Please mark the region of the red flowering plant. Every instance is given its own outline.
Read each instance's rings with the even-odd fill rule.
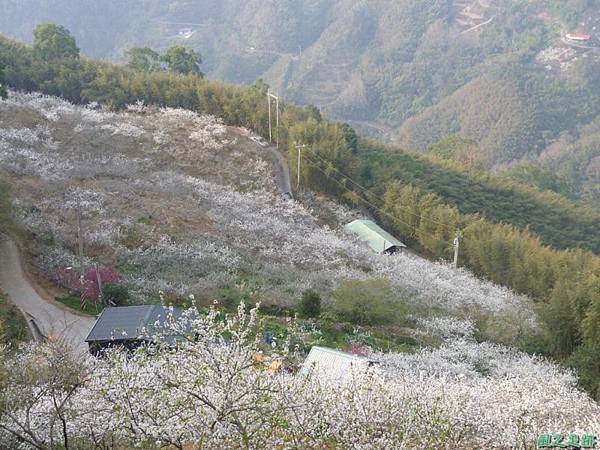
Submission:
[[[371,348],[369,346],[362,344],[358,342],[353,342],[348,350],[348,352],[354,355],[364,357],[368,356],[371,352]]]
[[[121,283],[125,281],[124,277],[119,273],[117,269],[113,267],[109,267],[98,269],[95,267],[85,267],[83,271],[83,284],[80,279],[81,273],[78,268],[70,267],[66,267],[55,272],[53,278],[56,283],[69,290],[71,294],[81,295],[85,298],[97,301],[100,297],[100,287],[98,281],[99,278],[102,285]]]

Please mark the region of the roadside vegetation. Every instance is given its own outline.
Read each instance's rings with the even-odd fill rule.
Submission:
[[[11,216],[11,204],[9,194],[9,186],[7,182],[2,178],[0,178],[0,232],[5,231],[7,227],[10,222]]]
[[[16,345],[26,340],[30,337],[30,332],[24,317],[17,307],[11,303],[7,297],[0,291],[0,346],[6,344]]]
[[[94,301],[86,301],[82,307],[82,302],[80,297],[77,297],[65,295],[66,296],[56,296],[54,299],[58,302],[72,309],[85,314],[92,316],[96,316],[101,313],[104,306],[98,302]]]
[[[4,66],[0,64],[0,99],[2,99],[6,98],[7,94],[7,89],[6,82],[4,76]]]
[[[29,336],[29,330],[23,316],[16,306],[15,307],[2,292],[2,286],[0,286],[0,345],[5,344],[15,344],[28,338]],[[0,239],[2,239],[2,233],[5,232],[12,223],[12,211],[9,193],[9,184],[0,176]]]

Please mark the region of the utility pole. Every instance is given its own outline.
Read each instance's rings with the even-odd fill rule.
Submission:
[[[458,230],[457,229],[454,241],[454,260],[453,265],[456,270],[458,267],[458,262],[459,252],[460,242],[463,236],[462,231]]]
[[[97,264],[94,265],[97,280],[98,288],[98,302],[103,305],[103,295],[102,291],[103,287],[102,284],[101,275]]]
[[[297,168],[297,188],[298,190],[300,185],[301,165],[301,151],[302,149],[307,147],[306,145],[302,144],[296,144],[295,147],[297,150],[298,155]]]
[[[279,96],[277,96],[276,99],[276,127],[277,131],[276,144],[277,149],[279,149],[279,143],[280,127],[280,123],[279,125],[280,119],[279,100]]]
[[[280,120],[279,105],[279,96],[274,94],[273,95],[269,89],[267,95],[268,104],[269,112],[269,140],[272,144],[272,115],[271,108],[272,100],[275,100],[276,104],[276,145],[279,149],[279,124]]]
[[[83,242],[82,217],[80,201],[78,198],[77,203],[77,220],[78,234],[79,266],[80,296],[80,300],[81,308],[83,309],[85,305],[85,286],[84,265]]]
[[[269,142],[272,143],[272,126],[271,121],[272,123],[271,104],[271,100],[270,89],[267,93],[268,110],[269,124]]]

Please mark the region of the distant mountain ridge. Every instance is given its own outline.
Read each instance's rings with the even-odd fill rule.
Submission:
[[[135,46],[150,46],[160,51],[174,43],[183,43],[203,53],[203,69],[209,77],[235,83],[249,84],[261,77],[293,103],[314,104],[330,117],[350,122],[359,130],[419,152],[450,134],[476,140],[479,159],[486,168],[502,169],[524,163],[552,172],[543,155],[548,147],[563,155],[559,184],[569,186],[569,196],[600,203],[599,180],[595,168],[600,151],[571,156],[572,148],[561,144],[582,138],[600,112],[600,52],[563,43],[566,31],[590,32],[594,40],[588,45],[595,46],[600,34],[600,0],[547,0],[281,0],[277,1],[201,0],[108,0],[101,3],[91,0],[1,0],[0,32],[28,41],[34,26],[43,20],[61,23],[73,32],[86,55],[122,61],[125,49]]]

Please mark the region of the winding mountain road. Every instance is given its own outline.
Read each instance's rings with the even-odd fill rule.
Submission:
[[[85,351],[87,347],[84,341],[95,322],[94,318],[73,313],[64,308],[43,299],[32,286],[25,276],[22,267],[18,249],[13,241],[5,237],[0,236],[0,285],[3,290],[25,315],[36,338],[40,337],[39,333],[47,337],[51,336],[63,338],[68,345],[77,351]],[[33,325],[30,319],[34,319]]]
[[[84,341],[95,322],[95,318],[77,314],[58,304],[45,299],[37,292],[24,274],[19,251],[16,245],[10,238],[0,235],[0,287],[25,316],[36,341],[48,337],[60,337],[72,348],[78,352],[87,350],[87,346]],[[274,169],[275,182],[281,194],[291,193],[292,189],[290,179],[289,168],[283,155],[274,146],[268,146],[265,150],[270,154]]]
[[[229,127],[230,130],[248,140],[248,145],[253,145],[258,149],[260,153],[268,153],[273,164],[275,184],[281,195],[284,195],[288,193],[292,195],[292,189],[289,168],[286,160],[282,153],[272,144],[268,143],[263,139],[260,145],[258,139],[262,139],[260,136],[248,129],[239,127]]]
[[[279,152],[274,146],[270,146],[266,149],[269,151],[275,170],[275,181],[278,188],[282,194],[289,193],[291,194],[292,190],[290,178],[289,168],[285,159],[281,152]]]

